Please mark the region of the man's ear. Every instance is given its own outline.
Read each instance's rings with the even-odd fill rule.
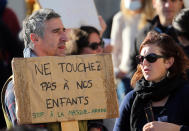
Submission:
[[[174,57],[170,57],[169,59],[166,59],[165,63],[166,65],[167,70],[168,69],[173,65],[174,61]]]
[[[37,36],[35,33],[31,33],[30,36],[30,38],[33,44],[36,44],[39,40],[38,34]]]

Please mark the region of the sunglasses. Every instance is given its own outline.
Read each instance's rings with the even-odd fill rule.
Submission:
[[[161,56],[154,53],[150,53],[152,54],[149,54],[146,56],[137,55],[136,58],[137,63],[139,64],[143,63],[144,59],[146,59],[149,63],[153,63],[157,61],[157,59],[161,58],[165,58],[165,56]]]
[[[100,45],[103,49],[104,45],[104,43],[105,42],[101,41],[98,43],[96,42],[92,43],[89,45],[87,46],[90,48],[93,50],[99,49],[98,48]]]

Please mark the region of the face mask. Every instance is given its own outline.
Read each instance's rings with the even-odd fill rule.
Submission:
[[[189,0],[183,0],[185,8],[189,8]]]
[[[132,11],[139,10],[142,6],[140,0],[130,1],[132,0],[124,0],[125,8],[129,9],[130,10],[134,10]]]

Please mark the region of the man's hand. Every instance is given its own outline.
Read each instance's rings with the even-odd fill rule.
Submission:
[[[143,130],[144,131],[180,131],[181,126],[171,123],[156,121],[152,121],[154,122],[150,122],[144,125]]]

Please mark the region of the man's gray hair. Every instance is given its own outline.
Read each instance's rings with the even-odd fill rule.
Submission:
[[[25,47],[29,47],[29,48],[33,49],[34,46],[30,39],[30,34],[33,33],[34,33],[40,37],[43,38],[44,32],[44,28],[45,22],[53,18],[58,18],[61,16],[52,9],[41,9],[33,13],[28,17],[24,20],[23,25],[23,31],[22,29],[23,36]]]

